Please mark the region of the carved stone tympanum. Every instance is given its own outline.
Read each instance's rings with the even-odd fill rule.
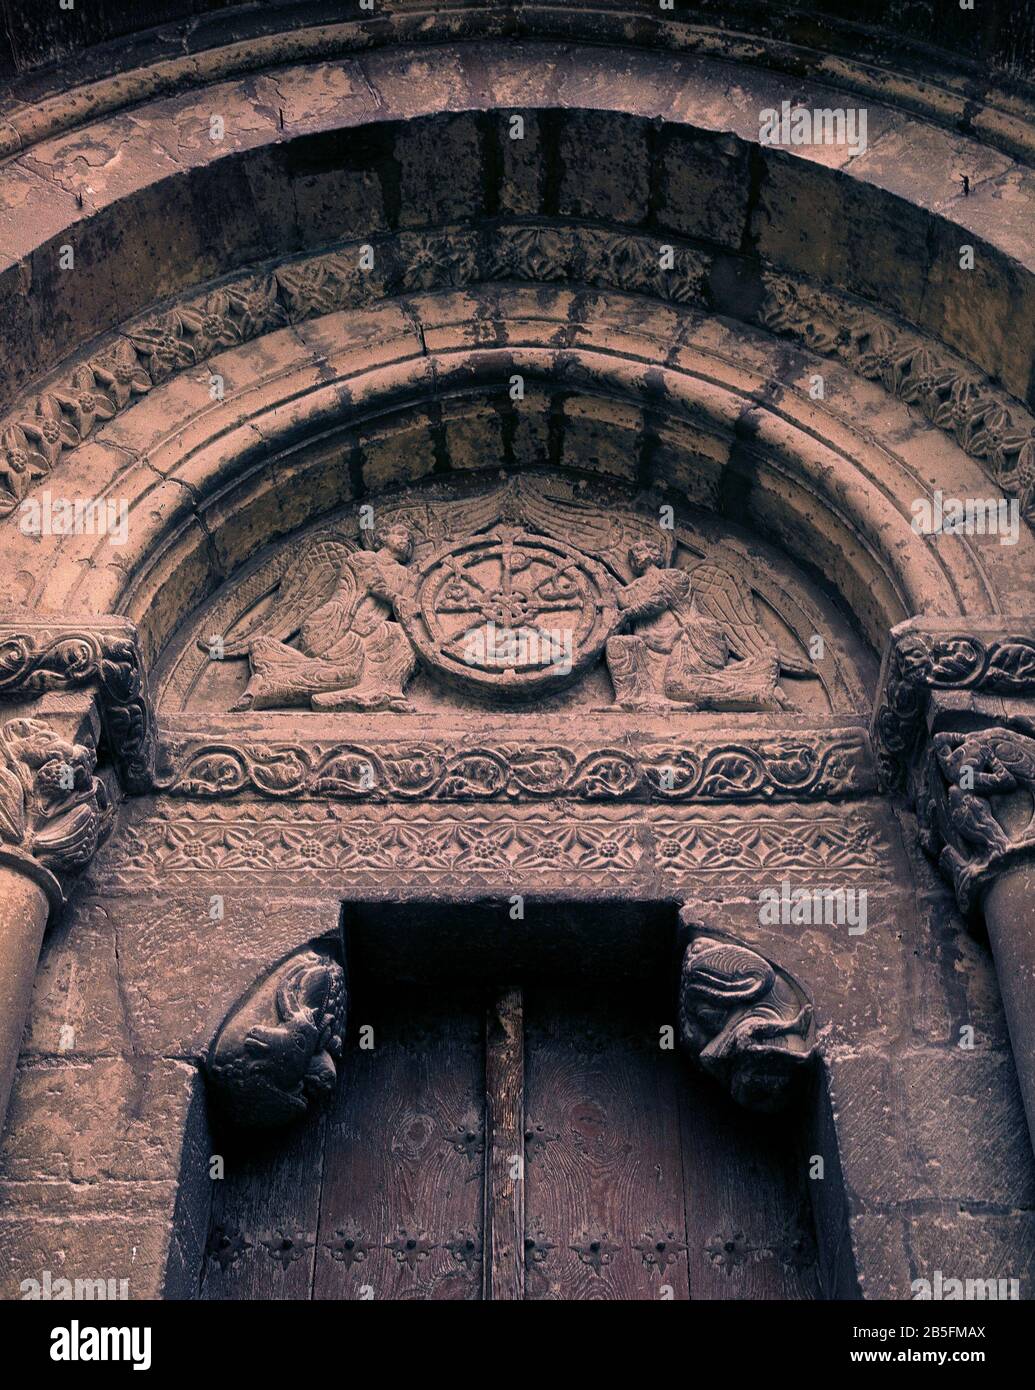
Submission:
[[[697,1065],[723,1085],[738,1104],[760,1112],[773,1112],[785,1106],[816,1052],[813,1007],[802,985],[794,977],[749,947],[701,925],[689,924],[692,934],[683,956],[679,987],[679,1041]]]
[[[772,611],[765,622],[754,584],[762,571],[758,557],[676,527],[670,512],[618,490],[539,473],[511,477],[490,486],[445,484],[407,491],[305,535],[289,547],[284,560],[241,580],[237,598],[213,610],[213,626],[197,632],[195,648],[222,662],[248,657],[251,678],[231,707],[236,711],[293,708],[404,713],[455,700],[446,687],[492,701],[520,704],[576,686],[605,660],[617,710],[629,711],[776,710],[792,703],[778,684],[781,673],[818,682],[824,675],[799,647],[805,636],[784,612]],[[193,656],[194,681],[201,679],[201,657]],[[598,679],[591,699],[607,698]]]
[[[241,1126],[273,1127],[301,1118],[311,1106],[326,1102],[334,1090],[341,1053],[347,1002],[345,975],[339,963],[311,949],[288,959],[251,989],[221,1026],[208,1058],[208,1075],[228,1119]]]

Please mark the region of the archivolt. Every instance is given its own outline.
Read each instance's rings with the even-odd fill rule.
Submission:
[[[418,295],[362,311],[340,312],[276,331],[214,359],[227,388],[221,402],[210,399],[207,374],[187,374],[156,388],[67,460],[66,488],[130,502],[128,544],[118,550],[98,536],[19,538],[8,560],[39,576],[30,598],[36,607],[83,612],[123,611],[141,625],[149,655],[160,651],[177,623],[262,544],[386,487],[448,470],[553,465],[595,471],[648,487],[672,488],[681,498],[752,527],[834,581],[876,647],[891,624],[914,612],[990,612],[1000,607],[994,536],[983,550],[962,536],[921,537],[911,527],[910,504],[928,488],[932,432],[873,387],[854,392],[834,381],[827,402],[811,401],[806,387],[817,360],[738,326],[615,292],[498,285]],[[956,450],[958,467],[980,487],[978,467]],[[515,374],[524,381],[524,400],[511,399]]]
[[[816,278],[885,307],[939,337],[1023,399],[1032,389],[1029,345],[1035,312],[1030,239],[1032,182],[1010,157],[889,107],[868,103],[868,149],[760,147],[758,113],[794,91],[757,69],[634,49],[473,42],[295,67],[150,103],[39,144],[3,168],[7,215],[0,250],[0,323],[12,387],[24,387],[93,337],[169,295],[268,255],[281,256],[328,243],[348,228],[364,233],[511,213],[621,221],[632,229],[691,237],[711,253],[710,293],[724,312],[751,299],[759,265]],[[857,105],[859,94],[815,86],[815,103],[832,108]],[[978,270],[965,282],[957,267],[961,241],[975,245]],[[510,141],[507,121],[515,110],[527,119],[524,141]],[[78,252],[74,274],[61,268],[60,247]],[[744,284],[741,255],[757,268]],[[222,139],[212,140],[212,116],[222,122]],[[965,198],[959,168],[970,170]]]
[[[878,647],[890,624],[913,613],[1027,611],[1030,534],[1005,559],[996,538],[918,537],[909,525],[911,503],[938,487],[979,498],[995,485],[1021,492],[1035,480],[1035,422],[1016,397],[1029,393],[1035,297],[1025,216],[1030,187],[1009,158],[889,109],[873,107],[867,156],[759,148],[756,109],[779,95],[764,74],[654,53],[529,45],[461,44],[309,67],[162,100],[38,145],[4,170],[12,215],[0,285],[10,382],[25,389],[0,430],[7,459],[43,461],[38,482],[66,495],[124,497],[132,504],[131,543],[120,552],[90,537],[28,539],[6,521],[5,587],[33,604],[79,612],[125,611],[142,622],[149,652],[257,546],[379,487],[456,465],[454,444],[466,430],[484,467],[554,461],[672,486],[692,501],[747,521],[832,577]],[[897,172],[896,154],[920,140],[926,180],[914,187]],[[953,268],[961,238],[978,247],[980,271],[963,287]],[[510,407],[506,384],[515,371],[537,383],[522,409]],[[961,156],[975,172],[966,202],[953,195]],[[509,103],[526,118],[526,143],[508,140]],[[374,247],[376,271],[357,277],[357,245]],[[76,274],[61,276],[56,248],[75,244]],[[213,109],[229,132],[220,145],[208,138]],[[823,374],[827,399],[812,402],[804,388]],[[348,220],[354,243],[311,254],[339,237]],[[225,399],[209,400],[210,374],[224,379]],[[825,104],[849,103],[851,94],[816,90]],[[919,425],[917,411],[949,433]]]

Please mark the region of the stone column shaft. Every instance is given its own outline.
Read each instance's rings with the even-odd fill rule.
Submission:
[[[87,865],[113,824],[114,812],[104,783],[95,776],[96,758],[89,708],[85,711],[55,714],[50,722],[21,716],[0,724],[0,1127],[4,1121],[45,927],[50,916],[65,905],[61,876],[74,875]],[[73,735],[84,729],[92,736],[85,745],[63,736],[55,725],[61,725]]]
[[[1001,871],[987,891],[984,900],[984,919],[993,955],[1029,1131],[1035,1148],[1035,861]]]
[[[43,887],[18,868],[0,865],[0,1129],[4,1119],[31,998],[37,964],[51,904]]]

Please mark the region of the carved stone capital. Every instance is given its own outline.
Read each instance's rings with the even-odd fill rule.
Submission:
[[[742,1107],[766,1113],[776,1112],[789,1102],[816,1055],[815,1029],[811,999],[797,978],[743,943],[692,919],[694,910],[689,904],[681,911],[681,922],[689,938],[683,953],[679,984],[678,1023],[680,1044],[695,1064],[719,1082]]]
[[[968,697],[1035,697],[1035,616],[969,623],[962,620],[912,619],[893,628],[884,660],[873,725],[879,772],[886,787],[904,789],[911,764],[917,752],[931,696],[941,691]]]
[[[327,1102],[337,1083],[346,1017],[347,994],[344,970],[334,959],[308,948],[288,959],[254,985],[228,1015],[213,1042],[207,1063],[209,1081],[226,1117],[235,1124],[252,1127],[274,1127],[302,1118],[312,1106]]]
[[[916,780],[917,810],[922,847],[937,859],[941,871],[954,887],[961,910],[966,914],[976,910],[986,889],[999,872],[1022,861],[1035,860],[1035,720],[1017,717],[1002,725],[933,733]]]
[[[28,700],[51,691],[64,692],[94,687],[108,748],[124,791],[141,794],[152,786],[155,752],[155,724],[141,651],[134,626],[126,619],[115,616],[70,621],[0,616],[0,701]]]
[[[96,758],[92,747],[69,742],[41,720],[22,718],[7,721],[0,728],[0,862],[19,869],[43,886],[54,908],[62,903],[61,880],[86,866],[111,828],[114,816],[104,785],[94,774]]]

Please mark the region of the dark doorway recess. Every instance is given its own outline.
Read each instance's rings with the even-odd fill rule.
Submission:
[[[819,1297],[814,1239],[794,1113],[773,1120],[744,1113],[661,1042],[663,1026],[673,1023],[674,914],[633,904],[534,906],[523,922],[499,927],[499,904],[452,909],[454,956],[422,907],[398,907],[358,912],[350,940],[351,1014],[343,1078],[332,1108],[292,1132],[219,1140],[227,1177],[216,1185],[201,1296],[218,1299],[763,1299]],[[513,929],[509,951],[490,950],[490,938]],[[551,914],[555,930],[539,943],[537,921]],[[505,954],[515,975],[498,979]]]

